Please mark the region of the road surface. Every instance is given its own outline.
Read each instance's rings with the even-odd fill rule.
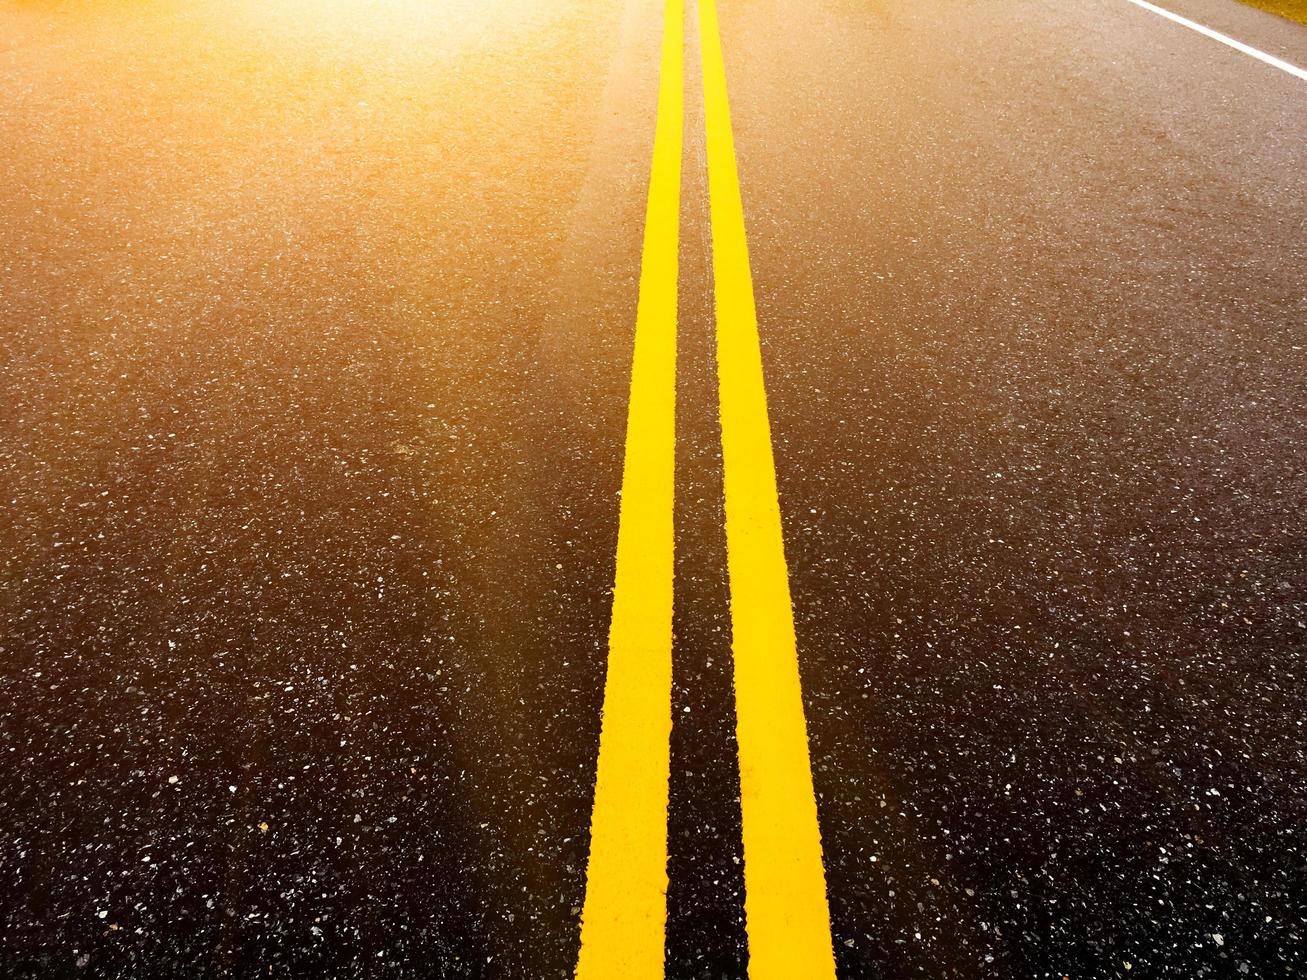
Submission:
[[[745,977],[1276,977],[1307,971],[1307,87],[1307,29],[1226,0],[1168,0],[1164,10],[1262,53],[1262,59],[1130,0],[621,0],[4,2],[0,23],[0,973],[9,977]]]

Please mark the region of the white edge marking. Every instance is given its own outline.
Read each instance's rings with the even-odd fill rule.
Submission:
[[[1307,82],[1307,71],[1198,23],[1171,12],[1145,0],[1128,0],[1134,4],[1193,30]]]

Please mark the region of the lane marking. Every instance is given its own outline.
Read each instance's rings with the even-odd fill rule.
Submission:
[[[680,190],[683,131],[683,0],[665,0],[659,93],[641,264],[607,668],[586,885],[576,977],[581,980],[662,980],[664,974],[669,756],[671,724],[675,438],[676,339]]]
[[[1128,0],[1133,4],[1177,23],[1303,80],[1307,80],[1307,71],[1292,64],[1205,26],[1176,14],[1145,0]]]
[[[699,0],[717,330],[718,372],[744,853],[745,901],[750,980],[799,980],[835,977],[819,828],[810,764],[753,289],[715,0]]]

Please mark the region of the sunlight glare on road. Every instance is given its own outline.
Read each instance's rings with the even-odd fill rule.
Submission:
[[[473,0],[378,0],[297,0],[275,4],[243,3],[207,5],[212,18],[227,25],[233,37],[246,43],[252,36],[274,44],[309,45],[327,57],[349,54],[369,58],[434,59],[454,57],[487,44],[502,46],[507,38],[547,23],[552,5],[534,0],[498,0],[484,3]],[[386,70],[384,59],[375,67]]]
[[[505,980],[1307,977],[1302,908],[1307,826],[1302,729],[1307,713],[1307,455],[1307,260],[1306,26],[1270,15],[1273,0],[0,0],[0,980],[274,977]]]

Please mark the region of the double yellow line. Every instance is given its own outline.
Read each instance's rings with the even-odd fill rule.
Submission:
[[[673,593],[677,277],[683,117],[684,0],[666,0],[657,119],[642,257],[607,673],[577,978],[583,980],[651,980],[664,975]],[[699,8],[717,328],[717,350],[744,852],[745,902],[750,980],[834,978],[834,966],[816,806],[813,790],[752,283],[715,0],[699,0]]]

